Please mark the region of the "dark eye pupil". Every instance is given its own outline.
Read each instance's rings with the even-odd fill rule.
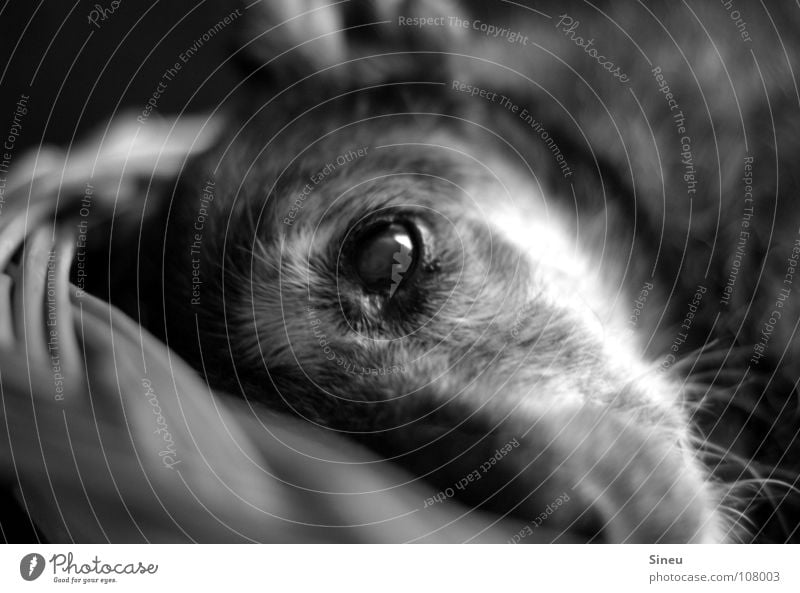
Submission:
[[[389,290],[391,296],[398,287],[411,268],[416,256],[416,251],[414,242],[408,230],[403,225],[392,223],[366,235],[358,244],[358,252],[356,256],[356,269],[359,276],[366,287],[372,290]]]

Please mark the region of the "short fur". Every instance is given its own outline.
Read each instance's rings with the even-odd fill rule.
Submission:
[[[755,54],[748,53],[720,6],[536,4],[551,20],[517,6],[404,2],[351,7],[333,19],[348,27],[390,16],[382,37],[360,28],[338,34],[347,64],[330,66],[313,44],[303,48],[305,62],[282,57],[248,76],[248,91],[228,107],[229,131],[214,150],[189,165],[153,226],[152,254],[143,281],[167,278],[142,320],[199,369],[211,384],[355,438],[444,489],[512,439],[521,442],[487,479],[457,494],[470,505],[530,519],[563,491],[579,501],[552,515],[550,530],[596,541],[786,541],[797,537],[797,402],[793,383],[800,362],[794,338],[800,306],[793,289],[763,359],[748,363],[783,282],[799,223],[795,216],[798,95],[789,75],[799,66],[791,34],[793,25],[748,5]],[[433,257],[416,281],[387,302],[368,293],[347,273],[342,248],[365,216],[386,208],[419,215],[430,231]],[[536,46],[522,48],[448,30],[410,32],[396,26],[397,14],[449,14],[445,9],[527,32]],[[547,144],[514,111],[452,89],[454,79],[505,95],[543,124],[574,171],[565,178]],[[746,155],[755,157],[755,214],[733,292],[725,299],[743,215],[742,169]],[[554,24],[566,13],[631,77],[627,88],[599,67]],[[658,65],[687,117],[694,170],[690,187],[675,121],[653,76]],[[367,154],[333,170],[302,199],[304,185],[339,155],[364,147]],[[214,194],[199,238],[194,225],[206,187]],[[699,284],[704,292],[689,330],[680,329]],[[279,51],[258,45],[249,61],[259,66]],[[628,321],[645,284],[653,286],[634,325]],[[199,261],[199,304],[192,304],[192,265]],[[687,335],[667,360],[677,335]]]

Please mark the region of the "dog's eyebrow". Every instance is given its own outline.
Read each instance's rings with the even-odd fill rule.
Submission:
[[[262,233],[273,236],[287,236],[300,227],[317,224],[324,219],[324,225],[342,228],[351,228],[372,214],[388,208],[422,208],[445,209],[456,215],[466,210],[464,190],[458,186],[462,179],[452,180],[453,170],[442,171],[451,175],[451,179],[431,173],[420,173],[407,169],[393,168],[388,170],[371,166],[368,170],[351,173],[368,178],[364,182],[354,185],[348,176],[332,179],[300,199],[296,191],[274,192],[270,194],[262,220]],[[289,214],[291,214],[291,224],[284,224]]]

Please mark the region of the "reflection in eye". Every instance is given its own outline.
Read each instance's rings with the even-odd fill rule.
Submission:
[[[356,270],[365,288],[372,291],[389,292],[390,298],[400,285],[417,259],[419,250],[414,237],[406,226],[397,223],[381,224],[378,228],[368,229],[358,241],[356,248]]]

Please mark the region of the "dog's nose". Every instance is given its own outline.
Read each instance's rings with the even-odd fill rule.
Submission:
[[[521,520],[527,529],[554,542],[661,543],[722,542],[724,538],[716,494],[698,464],[670,431],[608,407],[586,404],[524,410],[497,422],[474,414],[454,431],[455,422],[431,422],[424,431],[418,427],[403,445],[404,451],[391,451],[449,496],[449,492],[469,505]]]
[[[579,504],[558,521],[566,529],[587,536],[593,541],[616,543],[710,543],[724,540],[717,498],[699,463],[665,428],[651,427],[633,417],[616,415],[613,409],[596,409],[586,406],[567,415],[560,411],[561,421],[548,420],[536,438],[540,442],[538,447],[549,460],[550,475],[561,474],[571,477],[570,490]]]

